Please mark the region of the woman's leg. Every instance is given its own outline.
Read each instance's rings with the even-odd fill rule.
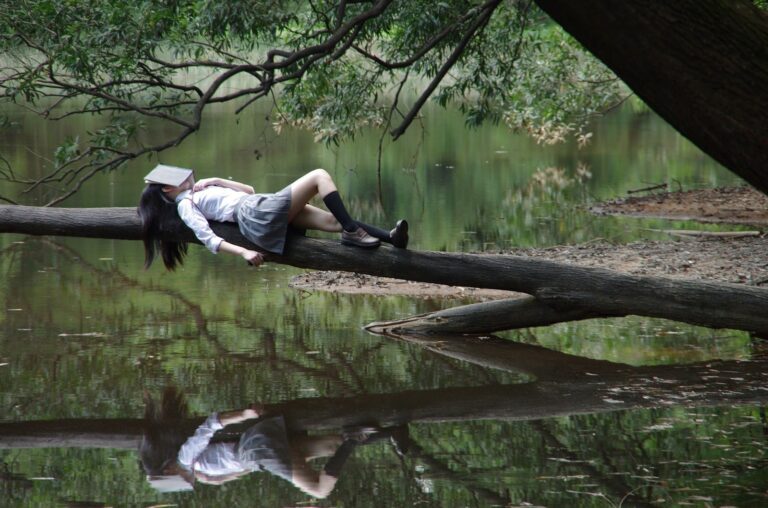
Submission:
[[[305,207],[296,215],[291,223],[295,228],[318,230],[328,232],[342,232],[342,226],[331,213],[311,205],[305,205]],[[398,248],[407,248],[408,240],[408,223],[404,219],[400,219],[392,230],[388,231],[381,228],[358,221],[354,221],[357,225],[365,230],[369,235],[382,241],[389,243]]]
[[[289,438],[290,447],[293,454],[292,459],[296,459],[301,462],[306,462],[318,458],[332,456],[344,440],[342,436],[337,434],[328,434],[324,435],[290,435]]]
[[[289,437],[292,454],[292,483],[306,493],[319,498],[324,498],[328,496],[336,484],[338,475],[334,476],[324,471],[319,472],[306,463],[311,459],[321,457],[332,456],[343,443],[342,437],[337,435],[327,435],[323,436],[311,436]]]
[[[303,229],[310,229],[331,232],[342,232],[342,226],[330,212],[323,210],[312,205],[306,204],[291,221],[292,226]]]
[[[292,466],[291,475],[291,483],[302,491],[314,497],[322,499],[328,496],[334,488],[338,478],[326,473],[325,471],[318,472],[306,463],[297,463]]]
[[[324,169],[316,169],[302,176],[291,184],[291,205],[288,218],[290,223],[298,215],[314,196],[318,195],[322,198],[333,192],[337,192],[337,189],[330,175]]]
[[[329,230],[328,219],[321,216],[313,210],[305,211],[306,206],[315,195],[320,195],[327,207],[342,229],[342,242],[348,244],[364,247],[375,247],[379,246],[379,240],[371,236],[352,219],[342,201],[335,184],[329,174],[324,169],[316,169],[303,176],[291,184],[291,205],[288,216],[288,222],[298,227],[308,227],[314,229]],[[334,226],[330,231],[337,231]],[[296,218],[300,221],[294,224]],[[314,224],[322,227],[313,227]]]

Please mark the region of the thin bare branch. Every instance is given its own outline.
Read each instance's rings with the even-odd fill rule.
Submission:
[[[383,208],[383,191],[381,173],[381,165],[384,139],[391,124],[393,115],[397,110],[400,95],[409,77],[409,73],[407,70],[398,86],[388,114],[386,123],[382,130],[382,133],[379,139],[377,155],[377,181],[379,201],[380,204]]]
[[[146,58],[147,60],[156,64],[157,64],[163,68],[179,70],[202,67],[210,67],[224,69],[231,69],[239,66],[240,65],[246,65],[249,63],[243,59],[238,59],[243,62],[240,64],[231,63],[209,60],[196,60],[181,62],[170,62],[159,58],[155,56],[151,56]]]
[[[392,2],[392,0],[381,0],[372,8],[360,14],[345,24],[324,42],[295,52],[287,52],[283,50],[275,49],[268,52],[266,61],[261,68],[268,69],[285,68],[309,56],[321,53],[325,54],[329,52],[350,32],[358,25],[363,24],[367,21],[380,15]],[[275,62],[275,58],[279,56],[285,58],[279,62]]]
[[[78,180],[74,187],[70,188],[67,192],[53,199],[43,206],[52,206],[58,204],[79,191],[83,184],[100,172],[112,168],[116,168],[128,161],[147,153],[157,153],[181,143],[184,139],[197,130],[196,128],[189,128],[184,130],[181,134],[165,143],[145,148],[123,155],[121,155],[101,164],[96,165],[87,173]]]
[[[49,68],[49,77],[51,81],[62,87],[76,90],[82,94],[97,97],[115,103],[129,111],[134,111],[146,116],[159,118],[188,128],[193,125],[180,118],[170,115],[138,106],[118,97],[98,89],[87,88],[74,83],[66,83],[58,80],[54,73],[52,68]]]
[[[501,2],[501,0],[492,0],[485,4],[481,12],[470,26],[462,39],[449,56],[430,83],[414,104],[399,126],[391,132],[394,141],[401,136],[416,117],[423,106],[448,72],[459,59],[477,32],[481,30],[487,24],[495,10]]]
[[[395,62],[389,62],[366,50],[356,45],[352,46],[357,52],[381,66],[391,70],[408,67],[412,65],[422,58],[439,44],[443,40],[460,26],[476,14],[474,10],[460,17],[453,23],[445,27],[426,42],[415,52],[408,59]]]

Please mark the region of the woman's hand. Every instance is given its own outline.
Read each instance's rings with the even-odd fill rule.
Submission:
[[[200,180],[195,183],[193,187],[193,191],[200,191],[209,186],[220,185],[219,178],[205,178]]]
[[[244,249],[241,255],[246,261],[249,265],[258,267],[264,262],[264,258],[263,254],[252,250]]]
[[[260,417],[265,411],[263,404],[259,403],[254,403],[250,405],[250,407],[246,410],[251,411],[255,418],[256,417]]]
[[[260,416],[260,412],[254,409],[250,408],[242,410],[242,416],[244,420],[253,419],[257,418]]]
[[[227,253],[239,256],[245,260],[250,266],[260,266],[265,260],[264,256],[262,253],[239,246],[228,242],[223,239],[219,245],[218,251]]]

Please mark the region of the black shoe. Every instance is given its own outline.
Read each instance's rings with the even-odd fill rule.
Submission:
[[[380,240],[368,234],[362,227],[359,227],[353,232],[342,231],[342,235],[341,242],[346,245],[351,245],[364,248],[377,248],[380,244]]]
[[[404,219],[400,219],[396,224],[395,228],[390,231],[390,236],[393,247],[406,249],[409,241],[408,231],[409,227],[408,222]]]

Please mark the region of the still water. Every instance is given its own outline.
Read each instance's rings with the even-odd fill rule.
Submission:
[[[0,506],[680,506],[764,506],[768,501],[768,438],[765,346],[740,331],[711,330],[643,318],[589,321],[505,333],[501,339],[438,338],[438,342],[374,336],[361,329],[365,324],[462,304],[442,299],[346,295],[291,289],[290,280],[302,271],[274,264],[250,271],[238,259],[211,255],[195,245],[181,271],[142,270],[142,247],[136,242],[0,235],[0,269],[3,273],[0,345]],[[236,118],[230,111],[210,115],[206,127],[187,144],[161,157],[162,162],[195,168],[199,177],[218,175],[252,183],[257,189],[276,190],[315,166],[332,172],[356,217],[388,226],[401,216],[410,219],[413,249],[475,251],[580,243],[600,238],[614,243],[656,238],[650,229],[670,227],[670,222],[593,217],[585,210],[590,203],[658,182],[684,188],[740,183],[652,114],[624,110],[595,124],[593,142],[583,149],[571,144],[542,147],[499,126],[467,131],[456,113],[435,109],[398,144],[384,146],[379,194],[376,172],[378,133],[365,133],[340,147],[318,146],[303,132],[273,133],[267,110]],[[284,417],[291,441],[326,436],[335,444],[348,427],[377,426],[386,429],[378,438],[355,448],[327,499],[315,499],[280,477],[260,471],[217,486],[198,481],[191,491],[164,493],[152,488],[138,459],[146,399],[158,400],[168,386],[184,394],[189,414],[173,425],[190,434],[206,415],[259,405]],[[1,150],[10,163],[38,176],[55,144],[92,126],[85,124],[41,125],[33,117],[15,114],[19,127],[4,134]],[[64,206],[133,206],[142,187],[141,177],[157,161],[145,159],[100,178]],[[333,447],[311,463],[319,472]],[[57,189],[44,189],[34,199],[43,202]],[[171,134],[153,126],[148,137]]]

